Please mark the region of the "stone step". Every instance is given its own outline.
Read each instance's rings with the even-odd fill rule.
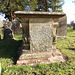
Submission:
[[[31,53],[30,52],[30,51],[28,50],[23,50],[23,52],[28,52],[30,53],[27,53],[25,53],[21,54],[21,55],[18,60],[17,63],[18,65],[31,64],[35,64],[33,65],[40,63],[44,63],[48,64],[54,62],[62,62],[66,61],[66,57],[65,59],[66,56],[62,55],[60,51],[59,50],[47,52],[41,52],[35,53]]]
[[[22,60],[27,59],[31,59],[42,58],[46,58],[51,57],[52,53],[53,52],[42,52],[36,53],[32,53],[29,51],[25,51],[23,50],[21,55],[19,59]]]

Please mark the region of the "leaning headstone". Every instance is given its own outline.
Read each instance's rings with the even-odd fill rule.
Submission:
[[[12,23],[9,21],[4,21],[4,35],[3,39],[12,39],[13,37],[12,32],[12,28],[11,30],[12,26]]]
[[[20,22],[18,20],[14,19],[12,22],[12,30],[14,34],[20,34],[22,30],[20,26]]]
[[[57,38],[66,38],[67,36],[67,17],[65,16],[59,19],[59,26],[57,28]]]

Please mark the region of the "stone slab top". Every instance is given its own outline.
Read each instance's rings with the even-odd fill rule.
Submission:
[[[16,10],[15,15],[53,15],[60,16],[64,16],[67,15],[63,12],[44,12],[32,11],[17,11]]]

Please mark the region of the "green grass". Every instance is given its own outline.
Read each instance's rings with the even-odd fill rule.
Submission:
[[[22,36],[20,35],[14,35],[16,40],[1,40],[0,43],[0,60],[2,64],[2,75],[75,75],[75,30],[71,29],[68,28],[67,30],[67,34],[68,38],[64,39],[59,39],[57,44],[56,45],[56,46],[61,52],[67,56],[68,56],[69,60],[67,62],[61,63],[63,62],[57,63],[53,63],[46,65],[48,64],[42,64],[40,63],[36,66],[24,65],[26,66],[18,66],[16,65],[8,67],[9,64],[10,66],[13,62],[14,64],[17,58],[16,55],[16,53],[21,42]]]
[[[75,30],[72,28],[67,28],[67,35],[70,37],[74,37],[75,39]]]
[[[15,41],[16,40],[22,40],[22,35],[20,34],[14,34]]]
[[[71,29],[67,29],[67,36],[69,36],[65,39],[62,39],[58,40],[58,44],[57,42],[56,46],[59,50],[60,49],[63,54],[67,55],[70,60],[75,61],[75,30]]]

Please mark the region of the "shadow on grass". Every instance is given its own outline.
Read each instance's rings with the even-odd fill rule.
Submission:
[[[69,28],[68,27],[67,32],[74,32],[75,30],[73,28]]]
[[[68,36],[71,37],[75,37],[75,36]]]
[[[13,39],[9,40],[0,40],[0,58],[9,58],[13,60],[14,64],[16,64],[17,58],[17,52],[19,45],[20,47],[21,41],[22,40],[16,40]]]
[[[67,48],[70,50],[75,50],[75,48]]]
[[[66,49],[75,51],[75,48],[64,48]]]

